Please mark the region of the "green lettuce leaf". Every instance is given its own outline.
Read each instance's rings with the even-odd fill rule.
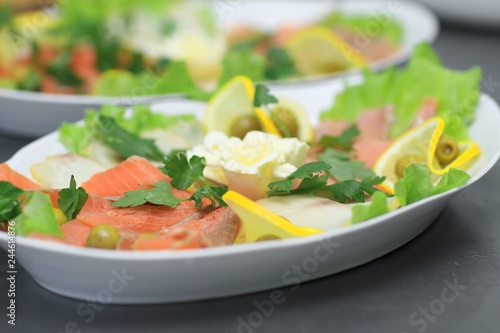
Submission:
[[[335,102],[330,109],[323,111],[320,118],[334,120],[343,119],[352,121],[358,118],[360,114],[366,110],[392,104],[395,111],[395,122],[391,125],[390,136],[395,138],[404,133],[417,117],[421,104],[425,97],[431,96],[438,100],[438,108],[437,115],[442,117],[446,123],[444,133],[453,137],[458,140],[464,140],[468,138],[466,125],[470,125],[475,118],[475,111],[479,95],[479,87],[481,76],[481,69],[475,68],[462,72],[447,69],[441,66],[439,58],[426,43],[416,47],[414,55],[407,68],[403,69],[390,68],[380,73],[374,73],[368,70],[364,70],[364,83],[353,86],[347,86],[345,90],[335,98]]]
[[[403,28],[397,21],[391,18],[387,19],[388,18],[380,14],[372,15],[352,15],[337,11],[335,11],[325,17],[319,24],[332,28],[340,28],[368,35],[367,31],[367,27],[372,27],[375,25],[377,28],[377,33],[373,36],[372,30],[370,30],[370,37],[384,37],[396,44],[401,42],[403,34]]]
[[[366,205],[357,205],[352,207],[352,224],[358,223],[383,214],[389,212],[389,208],[387,202],[387,197],[384,193],[380,192],[375,192],[372,197],[372,199],[370,203]]]
[[[249,77],[252,81],[256,82],[265,80],[266,61],[264,57],[253,51],[249,50],[230,50],[223,59],[223,72],[219,81],[219,86],[221,86],[235,76],[242,75]]]
[[[58,130],[59,134],[59,140],[70,152],[78,154],[82,156],[87,156],[89,152],[90,144],[94,141],[102,139],[98,128],[100,115],[111,118],[115,121],[118,126],[131,133],[139,136],[143,131],[156,128],[167,129],[183,121],[191,121],[196,119],[194,115],[190,114],[178,115],[167,115],[153,112],[149,106],[135,105],[133,111],[129,117],[126,108],[112,105],[103,106],[100,111],[90,109],[86,111],[86,115],[83,124],[63,123]]]
[[[23,212],[14,219],[15,223],[16,233],[18,235],[25,236],[33,232],[39,232],[50,235],[63,236],[60,226],[55,216],[51,200],[49,195],[38,191],[30,193],[27,204],[23,208]]]
[[[431,196],[444,192],[453,188],[457,188],[465,184],[470,178],[469,174],[457,169],[450,169],[441,179],[438,184],[434,186],[431,179],[431,173],[428,168],[420,164],[412,164],[404,170],[404,177],[395,184],[395,195],[400,202],[402,206],[404,206]]]
[[[92,94],[98,96],[107,96],[114,97],[129,96],[133,94],[135,89],[139,84],[139,80],[135,75],[128,71],[124,70],[110,70],[100,74],[94,87]]]

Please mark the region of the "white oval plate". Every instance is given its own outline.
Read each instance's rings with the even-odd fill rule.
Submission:
[[[214,8],[222,26],[229,27],[245,22],[270,31],[285,23],[290,23],[298,24],[316,21],[325,14],[337,8],[348,13],[383,13],[392,17],[402,23],[404,30],[404,34],[401,51],[395,55],[373,64],[372,69],[381,69],[389,65],[399,63],[405,60],[410,56],[413,46],[423,41],[433,42],[436,37],[439,29],[437,20],[434,15],[423,7],[413,3],[397,1],[352,1],[344,2],[322,1],[280,1],[276,0],[262,1],[214,1]],[[63,121],[75,121],[83,117],[83,111],[88,108],[99,108],[104,104],[122,104],[126,105],[149,102],[163,98],[178,99],[183,97],[179,94],[174,94],[159,96],[112,98],[76,95],[70,96],[39,93],[0,89],[0,133],[5,133],[34,138],[48,133],[58,128]],[[289,85],[304,85],[332,80],[358,71],[349,71],[330,76],[326,76],[319,79],[307,79],[273,82],[270,86]],[[137,87],[137,94],[144,94],[144,87]]]
[[[432,223],[451,198],[466,186],[423,200],[387,214],[350,227],[329,231],[309,237],[187,251],[120,252],[76,247],[21,237],[17,238],[16,249],[16,258],[38,283],[47,289],[61,295],[84,300],[92,299],[102,303],[139,304],[197,300],[236,295],[297,284],[332,274],[361,265],[389,253],[414,238]],[[477,119],[470,129],[471,137],[480,145],[483,154],[467,186],[481,178],[498,161],[500,154],[500,112],[498,106],[490,97],[482,95],[477,110]],[[28,176],[30,166],[50,155],[66,151],[57,141],[57,133],[53,133],[26,146],[8,161],[9,166]],[[323,105],[331,103],[332,90],[340,91],[339,84],[335,87],[304,91],[300,94],[298,89],[284,89],[272,92],[278,95],[297,98],[309,107],[312,117],[316,118]],[[155,106],[164,112],[172,113],[176,110],[203,112],[204,104],[187,101],[174,102]],[[7,249],[7,235],[0,232],[0,246]],[[313,107],[303,101],[320,101]]]

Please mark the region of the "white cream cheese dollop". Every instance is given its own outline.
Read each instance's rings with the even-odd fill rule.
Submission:
[[[227,186],[231,190],[236,191],[254,200],[265,197],[267,185],[271,182],[283,179],[292,173],[304,162],[308,149],[308,145],[295,138],[279,138],[278,136],[258,131],[251,131],[242,139],[234,137],[229,138],[222,132],[211,132],[205,138],[204,144],[195,147],[188,152],[188,157],[195,155],[205,157],[207,164],[205,171],[205,177]]]

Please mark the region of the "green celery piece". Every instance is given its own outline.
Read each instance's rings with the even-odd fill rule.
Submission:
[[[26,236],[33,232],[38,232],[50,235],[63,236],[60,226],[55,216],[51,200],[49,195],[38,191],[30,193],[27,203],[24,207],[22,213],[14,219],[16,231],[17,235]]]
[[[352,224],[358,223],[383,214],[389,212],[389,208],[387,202],[387,198],[385,194],[381,192],[375,192],[372,197],[372,201],[366,205],[356,205],[352,207]]]
[[[264,57],[251,50],[230,50],[225,56],[222,63],[223,67],[223,72],[219,81],[219,86],[221,86],[235,76],[242,75],[249,77],[253,82],[265,81],[265,72],[266,62]]]

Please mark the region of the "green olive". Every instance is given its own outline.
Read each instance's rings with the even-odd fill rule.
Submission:
[[[87,239],[86,245],[89,247],[107,249],[116,249],[121,236],[118,230],[114,227],[110,225],[106,224],[101,224],[94,227],[90,232]]]
[[[436,149],[435,156],[442,167],[445,167],[457,158],[459,154],[459,149],[456,140],[443,134],[440,138]]]
[[[256,115],[246,115],[240,117],[234,122],[232,126],[230,135],[235,137],[244,138],[247,133],[254,130],[262,130],[261,124]]]
[[[282,106],[278,105],[273,109],[271,119],[284,137],[297,137],[298,135],[299,125],[296,118],[293,113],[288,109]]]
[[[404,176],[404,170],[411,164],[417,163],[424,164],[425,162],[425,157],[421,155],[411,154],[404,156],[397,160],[395,167],[395,172],[397,177],[399,178],[403,178]]]

